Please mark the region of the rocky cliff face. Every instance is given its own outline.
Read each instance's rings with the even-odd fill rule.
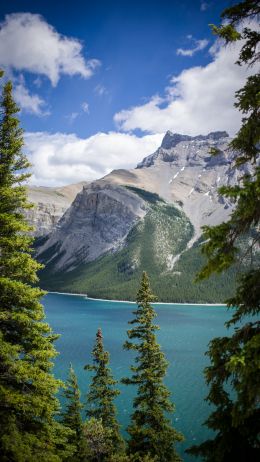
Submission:
[[[195,229],[195,240],[201,233],[201,225],[214,225],[226,220],[231,213],[232,205],[229,200],[219,196],[218,188],[223,185],[235,183],[246,169],[238,169],[233,167],[233,153],[227,148],[230,140],[226,132],[214,132],[207,135],[200,135],[194,137],[172,133],[168,131],[165,136],[161,145],[156,152],[145,158],[140,162],[134,171],[117,170],[106,176],[105,180],[116,183],[133,185],[157,193],[167,201],[171,203],[179,204],[192,223]],[[217,148],[220,154],[215,157],[210,155],[210,148]]]
[[[147,209],[146,205],[142,198],[125,188],[103,181],[99,181],[83,187],[83,189],[77,196],[56,227],[38,251],[38,258],[46,263],[52,263],[53,267],[57,269],[71,270],[76,266],[96,259],[101,255],[109,251],[113,252],[119,249],[123,244],[125,239],[129,232],[138,220],[145,216]]]
[[[52,200],[47,203],[47,193],[40,192],[34,219],[38,227],[38,235],[50,232],[44,243],[38,250],[39,258],[45,263],[51,264],[54,269],[68,271],[83,263],[93,261],[108,252],[115,252],[123,246],[129,231],[147,214],[147,203],[140,194],[121,186],[126,185],[159,194],[166,202],[175,204],[186,216],[193,226],[194,234],[186,244],[189,249],[201,234],[201,226],[206,224],[215,225],[227,219],[232,210],[232,204],[218,194],[218,188],[222,185],[236,183],[243,171],[233,168],[233,155],[228,148],[229,138],[226,132],[217,132],[194,137],[167,132],[161,145],[155,153],[147,157],[133,170],[121,170],[113,171],[103,179],[84,186],[81,192],[75,198],[70,207],[66,206],[75,192],[76,188],[70,194],[56,190],[47,191]],[[171,269],[177,261],[180,255],[170,254]],[[214,147],[218,149],[219,155],[212,157],[209,150]]]
[[[184,143],[188,143],[186,147],[196,142],[197,146],[200,146],[204,144],[211,144],[216,145],[222,140],[229,137],[226,132],[212,132],[207,135],[200,135],[193,137],[191,136],[174,133],[167,131],[162,141],[161,147],[154,153],[148,156],[141,161],[137,166],[137,168],[141,168],[148,167],[154,165],[157,159],[161,159],[165,162],[171,162],[178,161],[180,157],[179,149]],[[189,152],[189,156],[185,159],[188,160],[192,157],[192,152]]]
[[[26,216],[30,224],[34,227],[34,231],[31,233],[35,236],[44,236],[52,231],[55,227],[60,219],[69,207],[77,194],[82,190],[83,186],[87,182],[83,182],[58,188],[40,187],[29,187],[28,192],[28,198],[30,202],[34,203],[35,207],[26,211]]]
[[[233,154],[228,149],[229,139],[227,132],[213,132],[206,135],[199,135],[194,137],[175,133],[168,131],[163,139],[161,146],[152,154],[139,163],[136,169],[130,170],[115,170],[105,177],[105,182],[118,185],[129,185],[138,187],[158,194],[168,202],[178,204],[183,210],[191,221],[195,229],[195,238],[201,234],[201,226],[206,224],[215,225],[227,219],[232,209],[232,204],[218,195],[218,189],[221,185],[234,184],[239,178],[246,167],[242,170],[233,168]],[[76,195],[82,188],[84,183],[59,188],[29,188],[29,199],[36,204],[35,208],[27,212],[28,219],[36,227],[35,236],[48,235],[56,226],[62,216],[70,206]],[[212,157],[209,152],[212,147],[216,148],[221,152],[218,156]],[[104,184],[103,180],[98,180],[95,184]]]
[[[202,264],[199,245],[196,241],[201,234],[201,226],[207,224],[214,225],[226,220],[232,211],[234,205],[217,193],[220,185],[233,184],[245,173],[247,166],[239,169],[233,167],[233,154],[228,148],[230,140],[226,132],[217,132],[194,137],[167,132],[160,147],[152,154],[139,163],[135,170],[115,170],[104,178],[84,186],[61,218],[57,218],[66,204],[59,202],[60,209],[57,214],[57,196],[64,201],[55,190],[55,202],[52,201],[54,192],[51,192],[47,209],[41,206],[44,201],[38,201],[38,215],[35,219],[38,224],[38,234],[52,230],[38,243],[37,256],[46,266],[41,275],[43,287],[53,290],[64,290],[87,293],[95,297],[134,299],[142,270],[148,271],[159,296],[166,301],[220,301],[230,296],[230,289],[235,280],[232,274],[214,281],[214,294],[211,286],[194,286],[192,282],[198,269],[198,264]],[[213,158],[210,154],[210,148],[217,148],[220,154]]]

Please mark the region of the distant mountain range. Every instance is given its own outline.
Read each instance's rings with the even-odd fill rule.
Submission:
[[[36,254],[38,259],[46,265],[40,276],[42,286],[47,289],[86,293],[90,296],[107,298],[134,299],[141,272],[145,269],[150,275],[154,290],[161,301],[220,302],[230,295],[235,283],[235,269],[224,276],[217,276],[197,285],[193,284],[194,276],[203,262],[200,249],[201,226],[207,224],[214,225],[226,220],[232,211],[232,204],[218,194],[218,188],[222,185],[237,183],[247,167],[233,168],[233,153],[227,148],[230,141],[227,132],[214,132],[204,136],[200,135],[194,137],[172,133],[168,131],[156,152],[143,159],[134,170],[115,170],[103,178],[91,183],[82,183],[61,188],[31,188],[29,197],[37,205],[28,218],[36,227]],[[210,155],[210,148],[217,148],[220,153],[216,156]]]

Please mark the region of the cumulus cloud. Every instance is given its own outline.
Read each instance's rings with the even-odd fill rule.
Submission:
[[[56,186],[87,180],[93,180],[101,177],[113,170],[119,168],[134,168],[142,158],[155,151],[160,144],[162,139],[162,135],[147,135],[142,137],[138,137],[133,135],[113,132],[107,133],[98,133],[88,138],[84,139],[78,137],[74,134],[63,134],[61,133],[51,134],[44,132],[37,132],[25,134],[25,149],[29,158],[33,165],[32,176],[29,183],[37,185]]]
[[[167,130],[193,135],[202,134],[217,130],[227,130],[232,136],[238,129],[241,122],[241,115],[234,106],[234,93],[243,86],[246,78],[250,73],[254,73],[254,69],[248,69],[234,64],[237,60],[241,44],[236,43],[228,47],[225,47],[217,40],[210,50],[212,61],[205,66],[193,67],[183,71],[177,76],[172,77],[170,84],[165,90],[164,98],[157,96],[152,98],[145,104],[121,111],[113,117],[119,128],[125,131],[140,129],[144,132],[153,133],[161,133]]]
[[[205,49],[209,42],[207,39],[204,39],[200,40],[195,40],[194,46],[193,47],[188,49],[178,48],[176,52],[177,55],[179,55],[191,57],[196,53]],[[188,36],[189,39],[193,38],[190,36]]]
[[[21,76],[18,81],[15,85],[13,91],[13,95],[16,102],[21,109],[26,112],[34,114],[40,116],[44,115],[48,115],[50,113],[44,109],[46,104],[44,100],[40,98],[37,94],[30,94],[29,90],[26,88],[24,80]]]
[[[62,74],[73,75],[78,74],[85,78],[89,78],[100,63],[97,59],[86,60],[82,54],[82,45],[77,39],[64,36],[60,34],[38,14],[24,13],[15,13],[6,16],[4,21],[0,25],[0,65],[7,69],[13,69],[21,71],[27,71],[44,75],[49,78],[54,87]]]

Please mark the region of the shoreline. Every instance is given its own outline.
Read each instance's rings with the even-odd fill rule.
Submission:
[[[134,301],[117,300],[105,299],[89,297],[87,294],[69,293],[64,292],[52,291],[46,291],[48,295],[49,294],[53,294],[64,295],[77,296],[84,297],[89,300],[106,302],[121,303],[136,304],[136,302]],[[190,302],[185,303],[179,302],[180,303],[172,302],[154,302],[153,305],[174,305],[203,306],[220,306],[227,307],[227,305],[222,303],[188,303]]]

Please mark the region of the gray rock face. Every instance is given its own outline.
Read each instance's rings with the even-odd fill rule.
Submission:
[[[218,194],[218,188],[223,185],[232,185],[237,183],[248,167],[235,168],[233,164],[234,155],[228,148],[230,140],[226,132],[215,132],[194,137],[167,132],[160,146],[155,153],[147,157],[134,170],[115,170],[102,179],[84,186],[60,220],[56,216],[62,213],[62,208],[55,210],[56,204],[50,201],[48,210],[38,203],[38,214],[36,218],[39,232],[51,230],[48,238],[38,250],[39,259],[52,265],[54,269],[68,271],[73,269],[82,263],[93,261],[107,252],[115,252],[123,246],[130,230],[147,212],[147,203],[136,194],[121,185],[134,186],[157,194],[168,202],[176,204],[183,210],[193,225],[195,233],[188,245],[189,248],[201,234],[202,225],[215,225],[228,219],[233,208],[233,203]],[[220,154],[214,158],[210,154],[211,147],[219,149]],[[172,260],[172,267],[176,260],[175,256]]]
[[[159,158],[166,162],[172,162],[178,160],[178,149],[174,150],[180,143],[203,142],[211,144],[217,144],[222,140],[229,137],[228,133],[223,131],[212,132],[207,135],[200,135],[192,137],[192,136],[185,135],[174,133],[167,131],[162,141],[161,146],[155,153],[150,155],[143,159],[143,161],[138,164],[137,168],[151,167],[149,166],[154,165],[155,161]],[[189,158],[186,159],[189,160]]]
[[[136,169],[128,171],[115,171],[105,177],[109,181],[121,184],[129,184],[158,194],[167,201],[179,204],[192,223],[195,229],[195,240],[201,233],[201,226],[206,225],[215,225],[227,220],[232,210],[233,204],[227,199],[219,196],[218,188],[223,185],[234,185],[248,168],[246,165],[239,169],[234,167],[233,163],[234,154],[228,149],[228,145],[231,140],[225,132],[214,132],[207,135],[199,135],[194,137],[167,132],[160,146],[156,152],[145,158],[138,165]],[[214,156],[210,154],[210,148],[217,148],[221,154]]]
[[[51,232],[55,227],[63,215],[69,207],[77,194],[77,193],[81,191],[83,186],[87,182],[82,182],[80,183],[59,188],[41,187],[37,187],[33,186],[28,188],[28,198],[30,202],[34,203],[34,207],[26,211],[26,217],[31,225],[34,227],[34,231],[31,233],[35,236],[43,236]]]
[[[32,209],[26,210],[26,216],[30,224],[34,229],[31,234],[36,237],[40,236],[44,236],[53,230],[62,216],[66,211],[70,204],[67,200],[62,204],[58,204],[54,202],[46,203],[40,202]]]
[[[114,185],[103,181],[99,181],[84,187],[75,199],[47,240],[39,250],[38,255],[40,259],[49,249],[53,249],[48,259],[44,258],[45,263],[49,263],[55,260],[54,268],[59,269],[70,270],[82,263],[94,260],[103,254],[109,251],[113,252],[120,248],[124,243],[125,239],[129,232],[136,222],[146,214],[147,210],[145,203],[140,197],[124,187]]]

